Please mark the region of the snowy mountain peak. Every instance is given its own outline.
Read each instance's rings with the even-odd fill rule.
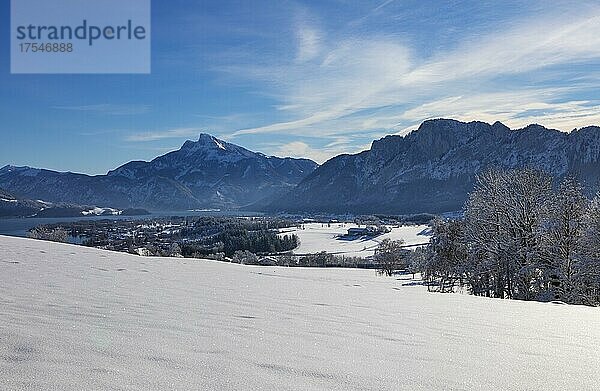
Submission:
[[[194,150],[194,151],[210,149],[217,149],[225,151],[227,150],[228,143],[213,136],[202,132],[199,136],[198,140],[194,142],[189,140],[184,143],[181,149],[184,150]]]
[[[199,144],[203,144],[220,147],[218,148],[223,149],[225,148],[222,148],[225,143],[224,141],[219,139],[212,135],[204,133],[200,133],[197,143]]]
[[[124,208],[135,207],[157,210],[182,210],[202,208],[235,208],[254,203],[262,199],[288,190],[298,183],[317,166],[314,162],[304,159],[289,159],[265,156],[207,134],[200,134],[197,141],[186,141],[180,149],[155,158],[150,161],[131,161],[103,175],[93,177],[84,175],[7,166],[0,173],[0,186],[11,192],[33,199],[43,199],[55,202],[67,202],[83,205],[107,205]]]

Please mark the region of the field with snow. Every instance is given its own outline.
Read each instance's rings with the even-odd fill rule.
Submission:
[[[0,390],[17,390],[405,390],[600,390],[600,308],[488,299],[456,294],[432,294],[408,278],[378,278],[372,270],[256,267],[189,259],[143,257],[61,244],[0,236]]]
[[[375,250],[383,239],[388,238],[395,240],[404,240],[405,244],[409,246],[428,243],[431,237],[425,234],[429,228],[427,225],[420,225],[393,227],[391,232],[372,238],[359,238],[352,240],[346,240],[338,239],[338,236],[346,234],[349,228],[359,227],[358,225],[349,223],[333,223],[328,226],[328,224],[316,223],[308,223],[303,225],[303,229],[284,229],[285,234],[296,234],[300,240],[300,246],[293,251],[297,254],[304,254],[315,253],[323,251],[332,254],[348,256],[365,257],[372,256]]]

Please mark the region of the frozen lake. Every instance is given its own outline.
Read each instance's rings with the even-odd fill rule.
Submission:
[[[456,294],[432,294],[409,277],[395,278],[376,277],[374,270],[256,267],[189,259],[148,258],[69,245],[0,236],[0,389],[13,390],[346,390],[600,390],[600,312],[598,308],[480,298]]]

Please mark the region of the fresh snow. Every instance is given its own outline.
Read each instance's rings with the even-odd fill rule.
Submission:
[[[226,149],[221,142],[217,139],[213,137],[213,140],[219,149],[226,150]]]
[[[373,270],[257,267],[190,259],[143,257],[63,244],[0,236],[0,390],[78,390],[103,389],[126,390],[539,390],[600,390],[600,308],[480,298],[466,295],[429,293],[408,277],[391,278],[377,277]]]
[[[80,212],[85,216],[90,215],[95,215],[99,216],[104,214],[107,213],[111,215],[119,215],[123,212],[112,208],[107,208],[93,207],[95,208],[85,211]]]
[[[389,227],[393,230],[389,233],[380,235],[374,238],[369,238],[365,237],[352,240],[344,240],[337,238],[341,235],[346,234],[349,228],[359,227],[358,225],[349,223],[332,223],[328,225],[327,223],[308,223],[303,225],[304,229],[283,229],[282,234],[296,234],[300,241],[299,247],[294,250],[294,253],[299,254],[317,253],[323,251],[328,253],[347,256],[366,257],[372,256],[375,250],[383,239],[388,238],[394,240],[404,240],[406,246],[411,246],[428,243],[431,237],[425,234],[429,231],[428,225],[417,225],[394,227]]]

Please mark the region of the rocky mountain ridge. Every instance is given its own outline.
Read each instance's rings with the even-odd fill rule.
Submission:
[[[558,178],[572,174],[583,182],[590,193],[596,191],[600,182],[600,127],[590,126],[567,133],[533,124],[519,130],[512,130],[499,122],[492,124],[477,121],[468,123],[447,119],[424,121],[419,128],[405,136],[388,136],[373,142],[370,150],[352,155],[341,155],[330,159],[304,179],[292,192],[273,201],[266,209],[274,211],[303,212],[366,213],[385,213],[396,214],[426,212],[443,212],[461,209],[468,193],[472,190],[477,173],[489,168],[506,168],[531,167],[545,171]]]

